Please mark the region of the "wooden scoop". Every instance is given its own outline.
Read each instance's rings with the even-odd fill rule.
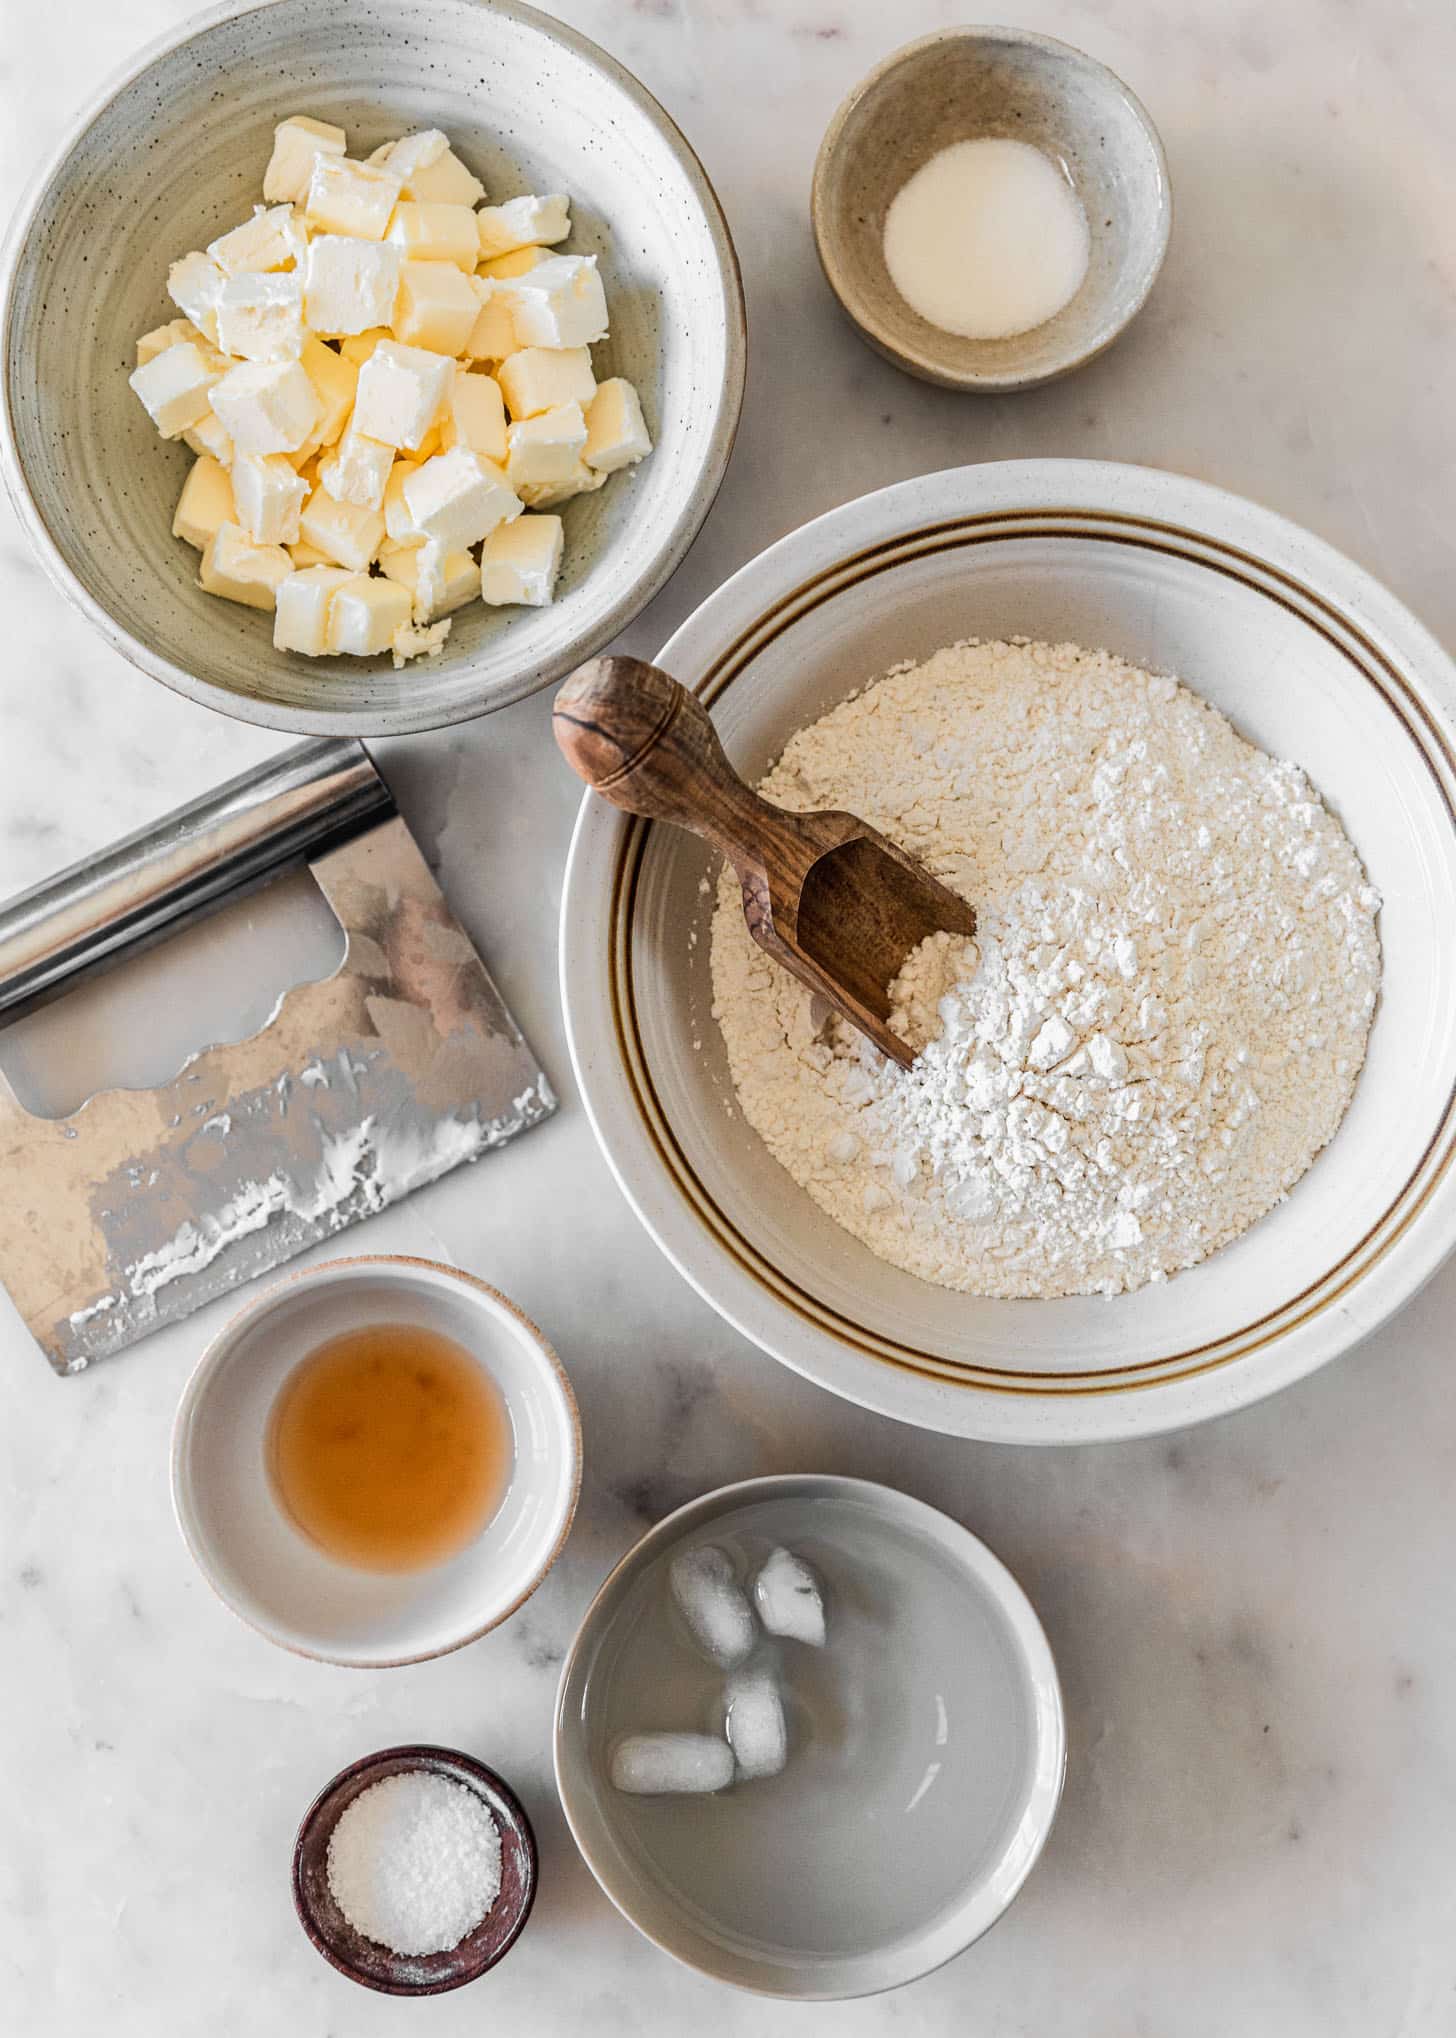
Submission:
[[[910,953],[932,933],[974,934],[974,910],[865,822],[845,812],[789,813],[758,796],[730,767],[707,712],[694,695],[660,669],[628,656],[590,660],[567,679],[554,701],[553,726],[560,749],[579,776],[611,803],[628,812],[687,828],[725,854],[740,880],[747,928],[760,946],[903,1068],[916,1059],[911,1046],[888,1029],[889,987]]]

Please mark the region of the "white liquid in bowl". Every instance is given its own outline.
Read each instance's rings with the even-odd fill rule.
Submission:
[[[1089,262],[1090,234],[1085,213],[1063,169],[1030,144],[1010,139],[983,138],[951,144],[922,166],[895,195],[885,219],[884,252],[891,279],[910,307],[938,328],[961,337],[989,339],[1012,337],[1044,323],[1064,307],[1081,287]]]

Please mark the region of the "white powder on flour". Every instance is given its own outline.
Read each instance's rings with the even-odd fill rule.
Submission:
[[[1345,835],[1299,768],[1256,751],[1218,712],[1171,678],[1150,676],[1105,653],[1022,641],[960,644],[890,675],[794,736],[760,790],[786,809],[843,808],[863,815],[977,907],[975,941],[936,936],[909,960],[894,989],[896,1030],[924,1049],[909,1072],[881,1057],[750,941],[731,870],[721,880],[711,939],[715,1004],[741,1109],[778,1160],[827,1213],[887,1261],[945,1287],[1002,1298],[1121,1292],[1194,1264],[1247,1229],[1284,1196],[1339,1127],[1360,1070],[1379,985],[1378,899]]]

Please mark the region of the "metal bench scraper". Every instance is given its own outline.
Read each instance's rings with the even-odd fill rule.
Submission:
[[[0,1026],[285,873],[307,867],[345,933],[345,957],[333,976],[286,991],[266,1026],[236,1044],[203,1048],[170,1080],[152,1089],[104,1089],[64,1119],[27,1110],[0,1071],[0,1277],[57,1372],[74,1373],[515,1136],[556,1109],[552,1088],[432,876],[372,761],[357,741],[303,743],[0,908]]]

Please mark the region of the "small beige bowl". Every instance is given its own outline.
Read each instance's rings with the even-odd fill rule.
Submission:
[[[1161,266],[1171,229],[1171,196],[1162,144],[1144,108],[1126,85],[1095,59],[1050,38],[1006,27],[974,27],[942,31],[905,46],[872,71],[843,102],[828,128],[816,161],[811,210],[818,253],[829,285],[866,340],[894,364],[927,381],[966,392],[995,393],[1034,387],[1084,364],[1109,346],[1143,306]],[[916,171],[951,143],[979,137],[1017,138],[1035,146],[1067,169],[1092,230],[1089,270],[1078,292],[1054,318],[1023,334],[994,340],[967,339],[938,329],[909,306],[892,283],[883,254],[884,217],[893,198]]]

